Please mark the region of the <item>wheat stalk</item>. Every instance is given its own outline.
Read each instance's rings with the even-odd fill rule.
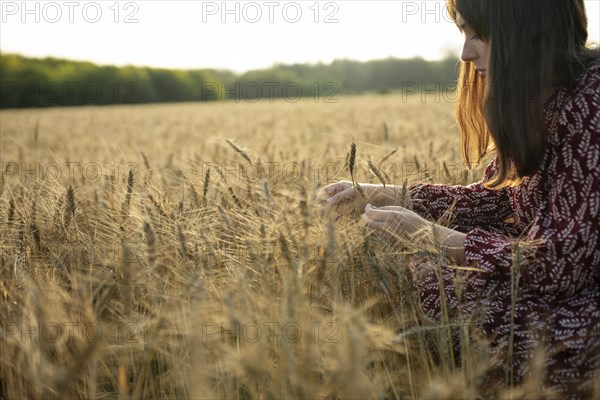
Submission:
[[[447,178],[450,179],[451,175],[450,174],[449,168],[448,167],[446,161],[443,161],[443,168]]]
[[[126,201],[128,206],[130,203],[131,197],[133,189],[134,181],[134,175],[132,170],[129,170],[127,184]]]
[[[264,193],[267,204],[269,204],[271,200],[271,196],[269,186],[268,181],[269,180],[265,179],[263,181],[263,193]]]
[[[239,147],[229,139],[226,139],[226,142],[239,154],[245,159],[247,160],[250,165],[252,165],[252,162],[249,156],[245,150]]]
[[[205,208],[207,204],[207,195],[209,188],[211,172],[211,169],[212,168],[208,167],[205,174],[203,184],[202,203]]]
[[[349,152],[347,153],[346,160],[346,165],[351,177],[352,184],[355,190],[360,193],[362,197],[366,197],[364,191],[360,185],[356,182],[355,177],[355,172],[356,154],[357,152],[356,145],[353,141],[350,146]]]
[[[380,171],[375,166],[370,159],[369,159],[367,163],[369,171],[381,182],[384,188],[386,187],[385,179],[383,177]]]
[[[389,153],[383,157],[379,163],[379,168],[381,168],[381,165],[388,159],[398,151],[398,147],[396,147]]]
[[[233,190],[234,189],[230,186],[229,185],[228,190],[229,192],[236,205],[238,208],[242,208],[242,205],[238,197]]]
[[[153,267],[156,259],[156,239],[154,231],[149,221],[144,221],[143,229],[146,241],[148,257],[148,262],[150,269]]]
[[[65,227],[69,225],[72,219],[75,215],[76,209],[76,204],[74,191],[72,187],[73,186],[69,186],[67,190],[66,197],[66,202],[64,214],[63,218]]]
[[[354,173],[356,157],[356,145],[353,141],[350,146],[350,148],[346,156],[346,166],[350,174],[353,185],[355,185]]]
[[[15,202],[13,197],[11,196],[9,199],[9,208],[7,218],[7,222],[9,226],[11,225],[14,220],[15,210]]]
[[[187,255],[189,254],[186,239],[182,229],[180,225],[177,225],[178,233],[178,237],[181,248],[181,252],[183,260],[188,260],[189,256]]]
[[[189,188],[193,206],[197,208],[200,206],[200,202],[198,194],[194,185],[190,183],[190,188]]]
[[[38,196],[36,191],[33,200],[31,214],[31,221],[30,226],[34,242],[38,251],[41,250],[41,240],[39,230],[37,224],[37,204]]]
[[[157,211],[158,211],[160,215],[167,219],[169,219],[169,217],[167,213],[164,210],[161,205],[152,195],[148,190],[148,197],[151,202],[154,206]]]

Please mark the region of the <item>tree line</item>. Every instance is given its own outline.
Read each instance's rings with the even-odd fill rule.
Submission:
[[[386,93],[396,91],[410,93],[452,90],[456,80],[458,59],[449,56],[442,60],[433,62],[421,58],[403,59],[391,58],[366,62],[347,60],[336,60],[328,64],[280,64],[269,68],[237,74],[227,70],[204,69],[184,70],[129,66],[121,67],[97,65],[93,63],[54,58],[30,58],[15,54],[0,54],[0,108],[13,108],[65,106],[204,101],[246,101],[250,102],[280,98],[295,102],[301,98],[312,97],[322,102],[335,101],[338,95],[371,92]]]

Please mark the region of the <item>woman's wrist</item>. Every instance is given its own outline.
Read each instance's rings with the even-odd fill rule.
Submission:
[[[373,193],[369,197],[370,203],[376,207],[393,206],[405,206],[409,197],[409,191],[401,186],[386,185],[384,188],[383,185],[378,185],[373,188]]]

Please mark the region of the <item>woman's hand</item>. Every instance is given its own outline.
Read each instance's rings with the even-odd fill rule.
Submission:
[[[360,183],[359,185],[363,192],[362,194],[355,188],[352,182],[348,181],[342,181],[322,187],[317,194],[318,204],[323,208],[333,208],[340,214],[348,214],[352,213],[356,214],[361,213],[368,202],[376,206],[385,206],[394,204],[400,192],[398,188],[389,185],[384,188],[382,185]]]
[[[432,236],[427,233],[435,228],[438,231],[440,243],[447,249],[447,255],[460,265],[465,264],[465,252],[464,248],[466,235],[463,233],[428,221],[412,211],[403,207],[395,206],[388,206],[377,208],[373,207],[371,204],[367,204],[363,218],[364,224],[377,232],[385,239],[389,241],[393,244],[407,243],[408,242],[429,246],[433,245]]]
[[[364,198],[362,194],[356,190],[352,182],[348,181],[340,181],[321,188],[317,194],[317,200],[320,207],[324,209],[332,208],[339,214],[348,214],[357,213],[362,210],[368,201]],[[364,190],[363,185],[360,187]]]
[[[394,242],[410,240],[414,237],[416,233],[431,225],[431,223],[414,212],[406,208],[398,206],[386,206],[377,208],[368,203],[365,208],[365,212],[363,220],[367,226],[373,229],[386,238]]]

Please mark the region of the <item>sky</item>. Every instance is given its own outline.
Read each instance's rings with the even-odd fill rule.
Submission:
[[[152,0],[130,1],[102,0],[94,1],[12,1],[0,0],[0,51],[39,57],[50,56],[95,62],[99,64],[130,65],[191,69],[200,68],[220,68],[240,72],[252,69],[265,68],[277,63],[326,63],[342,58],[364,61],[389,57],[406,58],[417,56],[430,60],[442,58],[449,53],[459,57],[462,45],[462,36],[448,16],[443,0],[410,1],[400,0],[376,1],[365,0],[233,1],[180,1]],[[585,1],[588,14],[590,41],[600,43],[600,0]]]

